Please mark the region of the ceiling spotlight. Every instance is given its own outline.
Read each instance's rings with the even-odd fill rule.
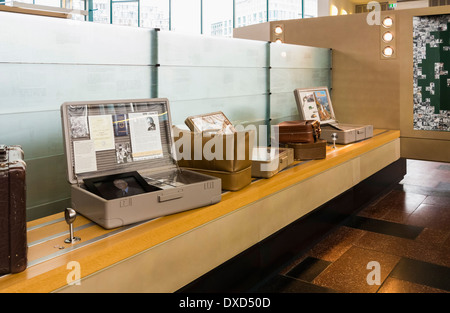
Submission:
[[[393,35],[392,33],[388,31],[389,32],[384,33],[382,37],[384,42],[391,42],[393,39]]]
[[[282,43],[284,42],[280,39],[276,39],[276,41],[274,42],[278,43]]]
[[[277,34],[281,34],[283,32],[283,28],[280,26],[276,26],[274,30],[275,33]]]
[[[392,57],[393,53],[394,53],[394,49],[392,47],[388,46],[384,48],[382,53],[384,53],[382,54],[386,57]]]
[[[393,23],[393,19],[390,17],[385,17],[382,22],[382,24],[385,28],[389,28],[392,27]]]

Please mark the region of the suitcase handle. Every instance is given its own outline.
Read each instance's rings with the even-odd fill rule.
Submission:
[[[166,194],[162,194],[158,195],[158,201],[161,202],[169,201],[181,198],[183,197],[183,190],[179,190],[178,192]]]

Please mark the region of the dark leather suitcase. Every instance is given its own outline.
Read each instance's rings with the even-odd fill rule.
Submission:
[[[25,181],[26,173],[26,165],[23,159],[23,152],[20,146],[10,146],[0,145],[0,274],[16,273],[24,271],[27,266],[27,248],[26,225],[26,185]]]
[[[321,130],[320,127],[320,122],[313,120],[300,120],[296,121],[286,121],[278,124],[279,136],[279,143],[313,143],[319,139]]]

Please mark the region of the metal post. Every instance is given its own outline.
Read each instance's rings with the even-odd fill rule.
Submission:
[[[235,27],[235,0],[233,0],[233,30]]]
[[[85,0],[88,1],[88,21],[93,22],[93,0]]]
[[[171,0],[169,0],[169,31],[173,29],[171,27],[172,13],[171,15],[172,7]]]

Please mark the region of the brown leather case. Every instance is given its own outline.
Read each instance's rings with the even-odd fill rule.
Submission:
[[[23,150],[18,146],[10,146],[0,145],[0,274],[16,273],[24,271],[27,266],[27,248],[26,225],[26,186],[25,182],[26,174],[26,165],[23,159]]]
[[[296,121],[286,121],[278,124],[279,134],[279,143],[312,143],[316,141],[320,138],[320,133],[321,131],[319,122],[315,120],[300,120]]]
[[[294,158],[296,161],[305,160],[309,160],[322,159],[326,158],[326,145],[327,141],[320,139],[315,142],[311,143],[291,143],[285,144],[285,148],[286,147],[294,149]]]
[[[190,142],[190,154],[188,159],[177,155],[177,160],[178,166],[191,170],[216,177],[221,178],[222,182],[222,189],[226,190],[235,191],[241,189],[251,183],[252,149],[253,149],[254,131],[236,132],[228,135],[222,134],[209,134],[184,130],[174,126],[173,129],[174,140],[176,148],[180,153],[184,152],[184,146],[177,147],[178,140],[183,140],[184,135],[190,138],[185,142]],[[222,157],[218,159],[216,158],[209,159],[200,151],[201,157],[196,153],[197,143],[201,143],[202,150],[206,149],[211,144],[210,140],[218,140],[215,142],[223,144]]]

